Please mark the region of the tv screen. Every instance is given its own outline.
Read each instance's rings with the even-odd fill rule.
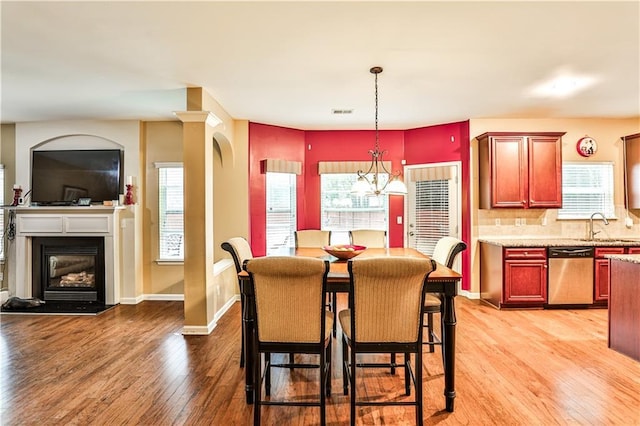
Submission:
[[[79,198],[91,198],[91,203],[101,203],[106,200],[117,200],[122,188],[123,173],[122,166],[123,155],[121,150],[73,150],[33,151],[31,174],[31,203],[39,205],[56,204],[75,204]]]

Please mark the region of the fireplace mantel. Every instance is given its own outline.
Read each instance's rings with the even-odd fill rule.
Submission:
[[[105,304],[116,304],[120,302],[120,258],[119,254],[120,240],[120,228],[118,224],[120,213],[126,207],[118,206],[105,206],[94,205],[83,207],[15,207],[16,221],[16,296],[28,298],[32,296],[32,238],[37,236],[66,237],[103,237],[105,250]]]

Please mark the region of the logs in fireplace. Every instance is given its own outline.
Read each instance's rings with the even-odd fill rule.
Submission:
[[[59,301],[85,303],[92,302],[105,303],[105,271],[104,238],[100,237],[34,237],[32,245],[32,295],[46,301]]]

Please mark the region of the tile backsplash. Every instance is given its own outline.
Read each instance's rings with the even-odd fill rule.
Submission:
[[[557,209],[489,209],[478,211],[478,238],[507,238],[516,237],[539,238],[549,237],[554,238],[588,238],[589,219],[563,220],[557,220]],[[594,219],[594,230],[599,232],[595,238],[640,238],[640,224],[639,211],[630,211],[629,216],[634,224],[629,228],[625,225],[627,213],[623,206],[616,206],[616,219],[609,219],[609,225],[605,225],[599,216]]]

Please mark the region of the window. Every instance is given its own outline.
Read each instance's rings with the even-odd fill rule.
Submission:
[[[608,218],[615,218],[613,187],[613,163],[609,162],[596,163],[592,162],[586,163],[580,163],[564,162],[563,167],[563,180],[562,184],[563,198],[563,207],[558,212],[558,219],[588,219],[594,212],[601,212]]]
[[[158,171],[159,205],[159,260],[170,261],[182,261],[184,258],[184,224],[183,195],[183,167],[181,163],[156,163],[156,167]]]
[[[321,177],[321,229],[332,231],[332,244],[344,244],[349,242],[348,231],[355,229],[375,229],[388,231],[388,196],[384,195],[378,196],[361,196],[351,193],[351,189],[357,178],[356,173],[323,173]],[[383,185],[388,180],[388,175],[384,174],[379,176]]]
[[[290,173],[266,172],[266,239],[267,255],[277,254],[282,247],[294,247],[294,232],[297,226],[296,209],[296,174]]]

